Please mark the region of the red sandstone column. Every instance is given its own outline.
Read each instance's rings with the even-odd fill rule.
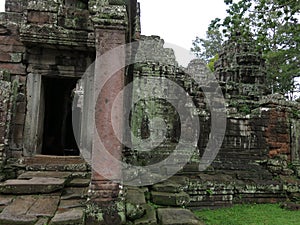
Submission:
[[[110,79],[105,84],[100,91],[99,96],[95,96],[96,103],[95,112],[96,133],[93,135],[99,135],[103,146],[99,146],[96,142],[97,137],[94,137],[93,151],[92,156],[92,180],[91,184],[92,192],[92,200],[93,202],[103,206],[110,205],[117,201],[119,196],[119,188],[118,177],[121,176],[121,168],[117,162],[121,162],[122,149],[123,147],[121,141],[116,137],[115,132],[112,126],[112,119],[116,125],[117,129],[122,130],[123,104],[120,104],[115,110],[113,119],[111,116],[112,110],[112,106],[116,97],[124,87],[124,76],[125,74],[124,67],[113,74],[109,75]],[[123,29],[108,29],[100,27],[95,29],[96,47],[96,53],[95,76],[103,75],[103,70],[106,71],[111,65],[109,64],[120,65],[124,65],[125,61],[125,53],[120,55],[115,55],[107,61],[103,62],[102,56],[109,51],[121,45],[125,44],[126,31]],[[109,158],[102,158],[106,156],[102,152],[108,152],[116,161],[113,161]],[[106,179],[111,176],[116,178],[114,180]],[[101,171],[99,171],[98,167],[102,167]]]

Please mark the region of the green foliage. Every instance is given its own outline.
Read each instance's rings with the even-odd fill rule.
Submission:
[[[100,208],[94,204],[87,204],[85,210],[86,215],[90,216],[94,218],[98,221],[102,221],[103,219],[103,215]]]
[[[246,102],[235,101],[231,101],[230,106],[235,107],[239,113],[241,113],[243,115],[247,115],[251,113],[251,106]],[[242,101],[243,96],[240,96],[241,98]]]
[[[0,80],[9,81],[10,81],[10,72],[4,69],[0,69]]]
[[[219,59],[219,54],[216,54],[214,58],[213,56],[213,58],[209,60],[208,67],[212,73],[213,71],[214,73],[215,69],[214,66],[216,61]]]
[[[249,105],[245,104],[241,104],[240,106],[239,104],[238,111],[245,115],[247,115],[251,113],[251,107],[250,109]]]
[[[291,113],[294,118],[299,119],[300,117],[300,113],[298,109],[293,109],[295,108],[291,109]]]
[[[298,211],[288,211],[280,208],[279,204],[265,204],[259,205],[253,204],[255,205],[237,205],[231,208],[228,208],[216,210],[211,210],[195,211],[195,215],[204,220],[207,225],[283,225],[292,225],[299,224],[300,219],[300,215]]]
[[[229,24],[224,24],[227,35],[238,29],[242,29],[242,33],[251,32],[258,46],[258,50],[262,51],[267,63],[267,76],[270,86],[273,90],[273,92],[278,92],[284,94],[294,89],[293,78],[299,76],[300,76],[299,57],[300,50],[299,46],[300,26],[297,17],[300,9],[298,0],[283,1],[281,0],[242,0],[237,3],[232,3],[229,8],[229,12],[231,16],[231,20]],[[242,26],[236,24],[235,17],[237,17],[243,22]]]
[[[149,201],[146,203],[153,208],[156,209],[160,208],[160,206]]]
[[[213,195],[213,191],[211,189],[207,189],[206,192],[209,196],[212,196]]]
[[[191,50],[197,57],[203,60],[208,63],[211,60],[216,57],[216,55],[220,52],[222,45],[222,40],[223,38],[221,33],[218,28],[210,27],[206,33],[206,39],[204,39],[197,37],[196,38],[193,42],[193,46]]]
[[[225,4],[228,5],[227,16],[222,20],[218,18],[213,20],[207,31],[217,33],[221,30],[225,38],[233,38],[237,32],[245,39],[252,37],[257,45],[257,50],[262,52],[263,56],[266,60],[268,84],[273,91],[285,94],[295,89],[293,78],[300,76],[300,25],[298,20],[300,12],[300,4],[299,0],[241,0],[237,2],[230,0],[224,0]],[[199,38],[194,41],[192,50],[202,57],[211,59],[217,52],[212,55],[209,53],[215,50],[211,47],[217,43],[216,42],[220,43],[220,39],[214,40],[212,36],[208,32],[206,40],[200,39]]]

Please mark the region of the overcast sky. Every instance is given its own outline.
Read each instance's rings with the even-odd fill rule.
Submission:
[[[193,56],[191,54],[187,55],[187,51],[189,51],[192,46],[192,41],[198,36],[204,38],[208,26],[213,19],[217,17],[222,18],[226,17],[226,6],[223,0],[184,0],[186,1],[178,0],[138,0],[141,5],[141,16],[142,34],[147,35],[157,35],[164,39],[167,44],[166,47],[171,47],[176,50],[177,60],[183,65],[187,64]],[[182,47],[177,49],[176,46]]]
[[[192,41],[197,36],[205,37],[205,33],[211,20],[217,17],[224,18],[226,14],[226,6],[222,0],[184,0],[186,1],[178,0],[138,0],[141,5],[141,12],[142,34],[147,35],[155,34],[160,36],[166,41],[183,47],[189,49],[192,45]]]
[[[5,6],[5,0],[0,0],[0,12],[6,11],[4,10]]]

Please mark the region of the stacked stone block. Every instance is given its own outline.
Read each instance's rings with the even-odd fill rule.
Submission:
[[[10,82],[0,80],[0,166],[1,164],[0,169],[1,168],[5,161],[6,152],[5,151],[7,147],[7,136],[8,138],[7,132],[9,127],[8,126],[9,118],[9,114],[10,94]]]
[[[224,45],[223,49],[219,54],[219,59],[215,65],[215,72],[216,76],[220,83],[223,87],[225,96],[228,99],[258,100],[262,96],[268,93],[268,90],[265,83],[266,78],[266,74],[264,68],[265,62],[260,53],[256,50],[256,46],[254,40],[252,40],[250,36],[247,40],[237,33],[230,38]]]
[[[24,62],[24,58],[25,48],[19,37],[19,25],[22,20],[22,14],[24,10],[25,1],[6,1],[6,13],[0,13],[0,25],[1,29],[0,36],[0,56],[0,69],[3,76],[2,79],[11,83],[5,91],[11,95],[10,99],[11,105],[6,110],[7,116],[11,117],[9,134],[5,137],[9,139],[8,143],[12,151],[7,153],[10,156],[15,155],[22,147],[23,136],[22,132],[25,114],[25,101],[24,97],[25,93],[26,72]]]

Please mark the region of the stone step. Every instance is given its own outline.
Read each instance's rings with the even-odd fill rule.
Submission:
[[[58,172],[56,171],[65,172],[87,172],[89,171],[89,167],[85,161],[84,160],[84,159],[78,156],[67,156],[69,157],[61,156],[54,156],[39,155],[32,157],[24,158],[24,165],[26,165],[26,170],[29,171],[49,171]]]
[[[61,165],[70,164],[80,164],[85,163],[84,159],[78,156],[67,156],[69,157],[61,156],[57,156],[39,155],[35,155],[37,156],[25,158],[24,160],[24,164],[29,165],[34,165],[38,164],[41,165],[41,164],[46,165],[63,164]]]
[[[164,225],[205,225],[205,223],[204,223],[197,218],[191,211],[187,209],[173,208],[159,208],[157,211],[158,218],[159,222],[159,224]]]
[[[69,182],[68,182],[66,186],[71,187],[88,187],[90,183],[90,179],[76,178],[73,179]]]
[[[126,201],[132,204],[141,205],[141,204],[145,204],[146,202],[145,195],[145,191],[142,189],[128,189],[126,193]]]
[[[26,215],[32,216],[43,217],[53,217],[57,209],[60,199],[60,197],[58,196],[39,196],[34,203],[31,208],[27,211]]]
[[[4,208],[0,215],[0,224],[11,225],[9,224],[18,225],[34,225],[37,220],[37,217],[33,215],[27,215],[27,213],[31,207],[32,207],[36,200],[33,196],[22,196],[17,198],[11,203],[11,204]]]
[[[27,171],[20,175],[19,175],[18,179],[24,180],[25,179],[30,179],[38,177],[56,178],[65,179],[66,179],[66,183],[65,186],[68,187],[88,187],[90,183],[90,178],[85,177],[88,175],[79,172],[77,173],[66,172],[54,171]]]
[[[82,199],[86,199],[88,196],[88,188],[86,187],[69,187],[64,189],[61,198],[63,200],[67,200]]]
[[[155,209],[151,206],[147,204],[145,204],[140,207],[143,207],[145,210],[145,215],[141,218],[137,219],[134,221],[134,225],[157,225],[157,218]]]
[[[71,172],[67,172],[51,171],[27,171],[19,176],[18,179],[31,179],[37,177],[48,177],[55,178],[66,179],[72,176],[72,174]]]
[[[184,191],[184,186],[177,184],[179,183],[174,183],[167,181],[153,185],[152,189],[155,191],[161,192],[178,193]]]
[[[14,196],[8,195],[0,195],[0,210],[2,206],[3,207],[2,209],[6,206],[10,204],[14,199]]]
[[[69,209],[73,208],[82,207],[86,204],[86,199],[71,199],[69,200],[61,200],[59,206],[58,205],[58,210],[62,210]]]
[[[84,209],[82,208],[72,208],[74,209],[70,209],[61,211],[57,211],[55,215],[51,220],[49,224],[50,225],[84,225],[84,216],[85,218]]]
[[[0,215],[0,224],[7,225],[11,224],[14,225],[20,224],[21,225],[31,225],[35,224],[39,225],[40,224],[44,225],[46,220],[38,220],[38,218],[53,217],[57,209],[59,201],[59,196],[35,196],[29,195],[31,196],[21,196],[17,197],[13,202],[4,208]]]
[[[49,223],[49,219],[47,218],[39,218],[39,220],[34,224],[37,225],[47,225]]]
[[[7,194],[13,194],[17,195],[24,194],[37,194],[50,193],[63,189],[65,185],[66,180],[65,179],[46,177],[33,177],[32,179],[26,180],[17,179],[15,180],[8,180],[2,183],[0,183],[0,193]]]
[[[177,193],[157,192],[153,191],[151,192],[152,202],[155,204],[165,206],[183,206],[187,205],[190,201],[190,197],[187,193],[183,192]]]

